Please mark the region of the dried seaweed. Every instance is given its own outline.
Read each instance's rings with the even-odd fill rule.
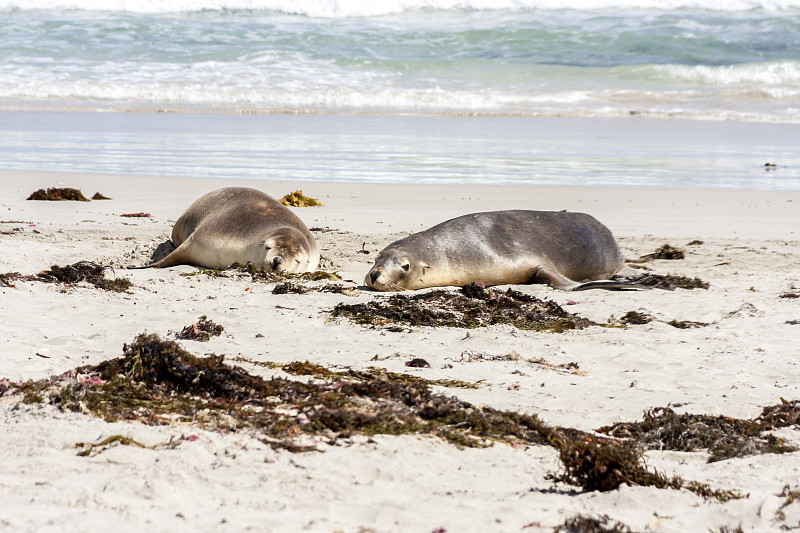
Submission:
[[[26,200],[54,201],[79,201],[88,202],[90,200],[84,196],[80,190],[73,188],[49,188],[45,189],[40,189],[31,194]]]
[[[606,515],[597,518],[580,515],[566,519],[563,524],[555,528],[554,533],[631,533],[630,529],[622,523],[617,521],[613,521]]]
[[[357,324],[369,326],[407,325],[416,326],[474,328],[498,324],[509,324],[521,329],[561,333],[573,329],[582,329],[595,323],[587,319],[567,312],[553,301],[539,299],[511,289],[504,292],[484,289],[480,284],[469,284],[456,291],[438,290],[410,296],[398,295],[359,304],[337,304],[330,315],[334,319],[344,317]]]
[[[203,342],[209,341],[212,336],[219,336],[224,331],[223,327],[208,319],[206,315],[199,317],[198,322],[189,325],[183,328],[181,332],[175,336],[179,339],[188,340],[195,340]]]
[[[91,199],[94,200],[110,200],[113,198],[107,197],[99,192],[96,192],[92,197]]]
[[[657,260],[679,260],[685,258],[685,251],[681,249],[673,247],[672,245],[666,243],[657,249],[652,253],[641,256],[640,260],[644,261]]]
[[[564,464],[565,474],[553,479],[579,485],[585,490],[614,490],[622,483],[687,489],[706,497],[723,499],[741,496],[731,491],[714,491],[707,486],[648,471],[638,450],[629,442],[591,435],[577,430],[549,427],[533,415],[476,406],[447,395],[432,393],[427,381],[417,378],[407,382],[387,379],[385,373],[360,374],[358,379],[342,379],[334,372],[323,383],[294,381],[277,378],[266,380],[224,363],[224,356],[195,357],[172,341],[164,341],[157,336],[142,334],[123,347],[123,356],[92,366],[82,367],[59,377],[21,384],[0,379],[0,395],[18,394],[27,403],[47,402],[67,411],[79,411],[113,421],[128,420],[154,424],[190,424],[213,430],[250,430],[262,435],[262,440],[277,447],[297,451],[314,450],[314,445],[303,444],[302,439],[323,438],[333,445],[337,439],[358,435],[391,434],[432,434],[456,446],[483,447],[499,442],[555,446]],[[327,369],[307,363],[285,368],[304,375],[326,375]]]
[[[658,289],[671,290],[678,288],[690,290],[699,288],[708,289],[710,285],[696,277],[692,279],[681,275],[661,275],[644,273],[632,276],[628,276],[620,279],[624,281]],[[617,280],[617,277],[612,278]]]
[[[27,276],[23,279],[27,279],[49,283],[54,283],[73,284],[81,282],[86,282],[98,288],[109,291],[118,292],[128,292],[133,283],[127,278],[106,279],[105,275],[105,271],[111,267],[87,261],[81,261],[76,263],[62,267],[57,265],[53,265],[50,270],[43,271],[34,276]]]
[[[795,402],[792,406],[781,411],[781,406],[765,408],[763,415],[755,420],[744,420],[721,416],[678,414],[669,408],[655,408],[645,412],[642,422],[628,423],[619,423],[601,428],[596,431],[620,438],[630,439],[650,449],[660,449],[690,452],[700,450],[709,450],[709,462],[764,453],[785,453],[798,450],[770,434],[763,433],[779,424],[792,425],[797,423],[798,408]]]
[[[8,273],[4,273],[0,274],[0,287],[14,287],[17,285],[13,282],[23,277],[19,272],[10,272]]]
[[[674,319],[666,323],[672,326],[679,329],[690,329],[708,326],[708,323],[692,321],[679,321]]]
[[[282,197],[279,202],[286,206],[295,207],[299,207],[322,206],[323,204],[318,200],[307,196],[303,194],[302,190],[297,190]]]
[[[122,217],[133,218],[150,218],[153,216],[149,213],[141,212],[138,212],[134,213],[127,213],[119,215]]]
[[[650,315],[636,311],[629,311],[619,319],[621,323],[628,325],[639,325],[646,324],[652,321],[654,319]]]

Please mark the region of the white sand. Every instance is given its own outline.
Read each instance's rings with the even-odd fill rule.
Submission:
[[[678,411],[745,418],[757,417],[763,407],[799,397],[798,343],[800,304],[779,294],[800,291],[800,192],[738,192],[630,189],[365,185],[334,183],[248,182],[0,171],[0,271],[27,274],[85,259],[113,265],[135,284],[131,295],[24,281],[0,290],[0,376],[16,380],[37,379],[122,355],[122,346],[144,331],[166,337],[205,314],[226,331],[209,342],[180,341],[190,352],[277,362],[310,361],[334,368],[382,367],[431,379],[450,378],[485,383],[477,390],[441,389],[471,403],[538,415],[549,424],[591,430],[615,421],[638,421],[645,409],[673,404]],[[300,455],[271,449],[249,433],[215,434],[192,427],[114,423],[8,398],[0,400],[2,467],[0,471],[0,530],[14,531],[174,531],[417,531],[424,532],[549,531],[576,514],[607,515],[637,531],[682,532],[742,527],[744,531],[777,531],[800,526],[800,501],[779,511],[783,486],[800,489],[800,454],[762,455],[707,464],[705,453],[648,452],[648,464],[666,473],[748,493],[750,498],[723,503],[704,500],[688,492],[629,487],[606,493],[572,493],[545,478],[560,469],[556,452],[550,447],[461,449],[429,437],[379,436]],[[564,293],[542,286],[515,287],[523,292],[556,301],[570,311],[603,323],[633,310],[651,314],[657,321],[624,329],[594,327],[562,334],[542,334],[501,326],[472,330],[416,328],[398,334],[325,319],[336,302],[364,302],[380,296],[364,290],[356,298],[335,294],[273,295],[268,284],[178,275],[194,267],[126,271],[122,266],[146,263],[158,245],[168,240],[173,221],[196,197],[221,185],[253,185],[276,197],[300,188],[326,205],[296,210],[307,225],[337,229],[317,234],[326,268],[360,284],[376,253],[395,238],[470,211],[513,208],[581,210],[609,225],[629,259],[641,256],[668,242],[689,252],[686,260],[649,263],[656,273],[698,277],[711,284],[710,290]],[[119,433],[152,446],[182,435],[200,437],[169,450],[116,445],[93,457],[77,457],[74,443],[96,441]],[[35,189],[55,186],[79,187],[88,197],[98,190],[114,200],[84,203],[24,201]],[[527,361],[541,357],[553,364],[578,363],[581,374],[559,372]],[[706,327],[679,330],[666,323],[674,319],[710,323]],[[411,355],[428,360],[432,368],[414,369],[403,366]],[[269,377],[283,373],[238,362],[253,373]],[[800,431],[785,429],[779,435],[800,445]],[[148,212],[153,218],[122,218],[121,213]],[[514,352],[517,361],[490,360]],[[697,238],[703,245],[684,246]]]

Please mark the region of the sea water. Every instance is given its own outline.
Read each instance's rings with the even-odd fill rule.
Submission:
[[[570,184],[764,188],[800,188],[800,0],[325,0],[106,0],[0,0],[0,167],[177,175],[421,182]],[[701,126],[708,123],[750,126],[733,141],[714,138],[726,129]],[[651,144],[643,144],[635,131],[655,128],[678,139],[647,135]],[[686,121],[697,127],[678,131],[664,123]],[[768,177],[762,172],[765,162],[779,165]]]

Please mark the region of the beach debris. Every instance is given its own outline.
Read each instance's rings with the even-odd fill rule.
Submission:
[[[91,200],[111,200],[112,198],[106,196],[99,192],[97,192],[92,196]]]
[[[19,272],[11,272],[7,273],[0,273],[0,287],[12,287],[10,288],[16,287],[14,281],[19,279],[23,277]]]
[[[94,456],[103,452],[114,444],[130,446],[137,446],[141,448],[148,448],[145,445],[131,438],[120,435],[112,435],[97,443],[86,443],[78,442],[74,446],[82,450],[77,453],[78,456]]]
[[[89,261],[82,261],[62,267],[54,264],[50,270],[43,271],[34,276],[22,276],[22,279],[50,283],[75,284],[81,282],[85,282],[103,290],[128,293],[132,283],[129,278],[119,277],[110,280],[105,277],[105,271],[114,268]]]
[[[774,163],[770,162],[768,162],[764,164],[764,170],[770,172],[768,171],[773,171],[777,170],[778,165]]]
[[[800,295],[796,293],[790,292],[784,292],[779,295],[779,298],[789,299],[793,299],[800,298]]]
[[[84,196],[80,190],[73,188],[49,188],[45,189],[40,189],[31,194],[26,200],[54,201],[79,201],[88,202],[90,200]]]
[[[678,329],[690,329],[708,326],[708,323],[683,320],[685,321],[679,321],[674,319],[666,323]]]
[[[151,218],[152,216],[151,214],[143,212],[139,212],[135,213],[127,213],[119,215],[122,217],[135,218]]]
[[[181,332],[176,335],[176,338],[184,340],[194,340],[202,342],[208,342],[212,336],[220,336],[224,329],[222,326],[215,323],[209,319],[206,315],[202,315],[197,322],[184,327]]]
[[[477,406],[448,395],[432,392],[429,381],[409,375],[400,380],[387,379],[388,373],[360,371],[333,372],[312,363],[286,364],[281,367],[303,375],[324,376],[321,382],[306,382],[275,378],[267,380],[225,363],[223,355],[194,356],[173,341],[163,340],[153,334],[139,334],[130,345],[124,344],[122,357],[79,368],[55,377],[22,383],[0,380],[0,396],[20,395],[23,403],[48,403],[66,411],[84,412],[110,421],[138,421],[153,425],[191,425],[214,431],[234,432],[245,429],[260,433],[262,441],[274,447],[298,452],[316,450],[319,439],[331,445],[355,435],[399,434],[429,434],[460,447],[487,447],[499,442],[514,445],[550,445],[557,449],[566,472],[550,479],[577,485],[587,491],[616,489],[622,484],[655,486],[661,488],[685,488],[705,498],[728,499],[742,497],[738,492],[713,490],[707,485],[648,471],[634,442],[599,436],[574,429],[549,427],[535,415]],[[78,376],[96,377],[100,380],[78,380]]]
[[[272,291],[273,294],[304,294],[310,292],[312,288],[290,282],[283,282],[276,284]]]
[[[620,322],[627,325],[639,325],[646,324],[652,321],[653,317],[645,313],[640,312],[636,311],[629,311],[619,319]]]
[[[647,261],[660,259],[663,260],[679,260],[685,258],[685,253],[683,249],[676,248],[669,244],[667,242],[652,253],[641,256],[638,261]]]
[[[322,206],[323,204],[318,200],[307,196],[303,194],[302,190],[298,190],[285,195],[278,201],[282,204],[291,207],[301,207]]]
[[[615,521],[606,515],[598,517],[592,517],[580,515],[574,517],[568,518],[563,523],[554,529],[554,533],[631,533],[631,529],[621,522]]]
[[[686,244],[686,246],[699,246],[704,244],[704,241],[700,240],[693,240]]]
[[[331,319],[344,317],[357,324],[375,327],[402,325],[440,327],[476,328],[497,324],[508,324],[520,329],[560,333],[597,324],[587,319],[567,312],[555,302],[536,298],[512,289],[503,292],[485,289],[479,284],[467,284],[458,291],[438,290],[407,296],[399,294],[359,304],[337,304],[331,313]]]
[[[405,362],[405,367],[422,368],[430,368],[430,365],[424,358],[414,358]]]
[[[701,280],[696,277],[692,279],[685,276],[669,274],[670,275],[663,275],[647,273],[642,273],[631,276],[621,277],[616,276],[612,278],[653,288],[668,290],[673,290],[677,288],[690,290],[695,289],[708,289],[710,284]]]
[[[766,432],[776,428],[796,425],[800,414],[800,401],[764,408],[760,416],[752,420],[744,420],[721,416],[700,415],[687,413],[678,414],[668,407],[659,407],[646,411],[641,422],[615,424],[596,429],[601,433],[628,440],[650,449],[690,452],[700,450],[709,450],[708,463],[739,457],[768,453],[790,453],[799,449]]]

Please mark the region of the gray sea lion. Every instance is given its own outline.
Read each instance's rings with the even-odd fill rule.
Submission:
[[[439,286],[460,286],[477,281],[487,286],[509,284],[542,283],[561,290],[614,289],[639,287],[634,284],[606,280],[623,267],[624,259],[610,230],[591,216],[584,213],[511,210],[468,214],[441,223],[428,229],[392,243],[379,253],[373,266],[365,277],[365,284],[374,290],[385,291],[411,290]]]
[[[171,240],[177,248],[164,258],[143,268],[153,267],[161,268],[184,264],[189,264],[209,268],[226,268],[235,263],[245,264],[249,262],[261,269],[291,273],[312,271],[316,269],[319,259],[319,251],[316,241],[306,226],[291,210],[263,192],[252,188],[230,187],[213,191],[197,199],[177,220],[172,231]]]

